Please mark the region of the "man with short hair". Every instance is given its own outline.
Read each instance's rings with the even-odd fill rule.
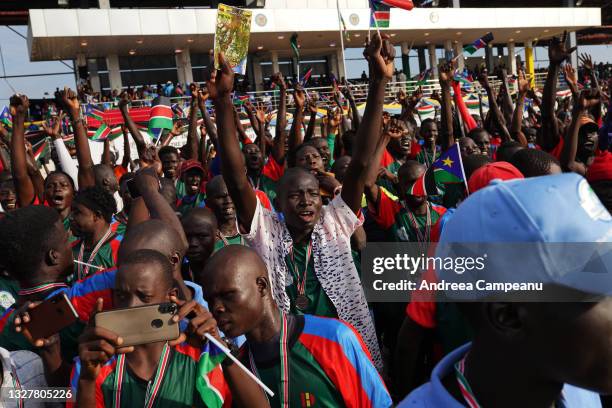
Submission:
[[[241,359],[276,395],[270,398],[270,406],[311,406],[390,407],[392,402],[383,381],[373,365],[369,354],[359,335],[352,326],[339,320],[307,315],[287,314],[279,310],[274,300],[266,266],[254,250],[244,246],[233,245],[223,248],[212,256],[203,275],[204,295],[221,330],[231,337],[246,335],[247,342],[241,349]],[[288,381],[288,395],[282,388],[282,380]]]

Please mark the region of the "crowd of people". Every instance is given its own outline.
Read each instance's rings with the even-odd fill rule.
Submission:
[[[137,91],[116,95],[123,118],[124,155],[118,164],[106,148],[101,161],[92,157],[78,93],[66,88],[58,94],[61,110],[69,117],[75,144],[74,155],[65,147],[57,117],[44,127],[56,151],[55,170],[46,172],[38,166],[23,131],[30,101],[19,93],[10,99],[12,126],[0,130],[0,307],[0,354],[2,390],[71,386],[77,407],[125,406],[168,407],[212,406],[202,387],[201,360],[212,336],[274,393],[271,397],[229,356],[217,364],[221,374],[204,384],[214,390],[219,406],[274,407],[461,407],[597,407],[612,390],[612,299],[612,280],[600,279],[597,284],[569,282],[551,272],[544,283],[571,289],[589,302],[545,303],[496,302],[438,303],[407,299],[399,303],[368,303],[362,283],[361,255],[368,242],[452,243],[457,242],[611,242],[612,236],[612,117],[610,96],[612,81],[602,83],[589,56],[582,56],[580,70],[589,80],[586,85],[567,62],[572,52],[564,37],[551,39],[547,81],[539,98],[522,71],[513,92],[504,74],[499,90],[490,85],[486,70],[479,72],[478,84],[488,96],[489,112],[471,116],[450,60],[439,67],[439,117],[421,120],[416,110],[423,93],[398,91],[401,114],[384,112],[386,86],[400,73],[394,69],[395,51],[387,36],[374,33],[363,51],[368,64],[366,107],[360,114],[348,83],[334,85],[335,103],[321,122],[315,99],[299,84],[293,85],[292,109],[288,109],[289,85],[279,72],[271,78],[280,95],[274,129],[264,108],[243,103],[256,139],[249,138],[233,101],[235,76],[221,53],[221,70],[211,71],[204,87],[191,84],[187,142],[179,149],[168,145],[175,129],[155,144],[130,116],[130,101],[142,97]],[[167,303],[175,303],[182,333],[176,340],[126,346],[124,337],[95,324],[95,316],[103,311]],[[60,293],[67,295],[79,320],[45,338],[34,338],[28,325],[37,306]],[[457,148],[465,175],[462,183],[437,183],[437,193],[416,194],[414,186],[438,159]],[[556,97],[559,73],[563,72],[573,95],[563,100]],[[526,279],[545,275],[521,270],[520,259],[506,259],[506,264]],[[130,139],[136,144],[138,161],[131,161]],[[528,95],[534,106],[524,106]]]

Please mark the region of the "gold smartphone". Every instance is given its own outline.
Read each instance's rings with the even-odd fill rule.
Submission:
[[[157,304],[118,309],[97,313],[94,318],[94,323],[96,327],[101,327],[111,331],[123,338],[123,342],[122,347],[132,346],[157,342],[176,340],[179,336],[179,323],[173,321],[173,317],[178,314],[178,306],[174,303],[162,303]]]

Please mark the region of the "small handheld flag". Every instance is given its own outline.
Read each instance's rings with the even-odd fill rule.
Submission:
[[[153,101],[153,105],[151,109],[151,114],[148,123],[148,133],[154,140],[158,140],[164,129],[172,130],[173,126],[173,112],[171,108],[169,98],[165,97],[158,97]]]
[[[372,0],[373,3],[382,3],[390,7],[394,7],[399,8],[410,11],[414,8],[414,5],[412,0]]]
[[[301,83],[303,87],[305,87],[312,74],[313,69],[311,68],[303,75]]]
[[[463,51],[466,53],[470,54],[470,55],[475,53],[476,51],[485,47],[491,42],[494,40],[494,35],[490,32],[484,36],[478,39],[471,44],[465,47]]]
[[[417,196],[428,196],[441,194],[436,184],[465,183],[466,179],[462,162],[459,144],[455,143],[451,147],[441,154],[439,158],[420,176],[408,190],[409,194]]]
[[[371,11],[370,18],[370,28],[389,28],[390,22],[390,6],[387,5],[377,0],[370,0]]]
[[[90,139],[93,141],[103,141],[110,136],[111,132],[111,128],[106,124],[104,123],[91,135]]]
[[[36,145],[33,148],[34,159],[37,161],[43,159],[49,155],[51,151],[48,138],[45,138]]]
[[[12,117],[10,114],[9,108],[5,105],[0,115],[0,122],[4,124],[7,127],[12,128]]]

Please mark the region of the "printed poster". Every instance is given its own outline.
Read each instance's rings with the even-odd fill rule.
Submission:
[[[252,11],[233,7],[219,3],[217,16],[214,49],[215,68],[220,69],[218,55],[220,51],[224,52],[225,57],[235,73],[245,76],[250,33]]]

